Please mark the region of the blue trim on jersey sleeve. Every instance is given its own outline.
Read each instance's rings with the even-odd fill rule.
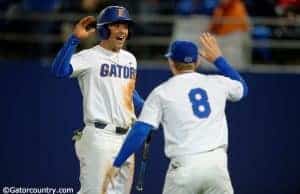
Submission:
[[[60,50],[56,56],[52,64],[51,72],[57,77],[67,77],[71,75],[73,71],[73,69],[70,63],[71,58],[75,51],[77,46],[80,42],[79,37],[78,39],[75,35],[71,35]]]
[[[126,138],[115,160],[113,164],[116,167],[120,167],[126,161],[128,157],[138,150],[146,139],[150,132],[152,128],[155,128],[151,125],[143,122],[137,121],[133,126]]]
[[[140,96],[136,90],[134,90],[133,95],[133,101],[135,109],[136,114],[138,115],[141,111],[144,103],[144,99]]]
[[[215,65],[218,69],[223,75],[228,77],[232,79],[240,82],[243,86],[243,97],[246,97],[248,94],[248,88],[247,84],[240,74],[233,68],[231,66],[226,60],[224,57],[220,56],[214,62]]]

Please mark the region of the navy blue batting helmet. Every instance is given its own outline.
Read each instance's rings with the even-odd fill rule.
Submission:
[[[108,28],[108,25],[113,23],[122,22],[128,23],[129,25],[133,24],[133,20],[130,17],[128,11],[125,7],[117,6],[109,6],[107,7],[101,11],[97,18],[97,28],[99,35],[102,40],[107,39],[109,38],[110,34],[110,32]],[[128,34],[128,39],[130,35],[131,34]]]
[[[197,45],[192,42],[188,41],[180,40],[178,40],[170,44],[170,46],[168,52],[165,56],[168,58],[170,58],[175,61],[185,63],[193,63],[197,62],[198,58],[198,50]]]

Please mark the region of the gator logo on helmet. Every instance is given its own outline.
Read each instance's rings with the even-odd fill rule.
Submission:
[[[192,57],[188,57],[188,56],[184,58],[184,62],[186,63],[190,63],[193,62],[193,58]]]
[[[119,8],[118,11],[118,16],[121,17],[123,16],[124,18],[126,16],[125,11],[125,9],[123,8]]]

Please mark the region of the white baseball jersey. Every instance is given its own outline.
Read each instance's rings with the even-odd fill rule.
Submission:
[[[135,119],[134,108],[132,100],[132,95],[135,87],[136,71],[137,62],[135,57],[130,53],[124,50],[120,50],[119,52],[112,52],[98,45],[88,49],[84,50],[72,56],[71,63],[73,70],[72,77],[77,77],[79,81],[79,84],[83,98],[83,106],[84,120],[85,124],[92,123],[99,121],[106,123],[111,123],[121,127],[129,127]]]
[[[174,76],[153,90],[146,100],[141,114],[138,120],[153,125],[156,129],[161,122],[164,128],[165,146],[165,152],[167,157],[171,158],[175,156],[204,152],[218,147],[223,145],[227,145],[228,141],[228,135],[227,122],[225,114],[225,110],[226,100],[237,101],[243,96],[243,88],[241,83],[223,76],[215,75],[205,75],[194,72],[181,74]]]

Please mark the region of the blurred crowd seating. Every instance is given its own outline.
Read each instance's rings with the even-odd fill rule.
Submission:
[[[139,59],[146,63],[153,64],[153,60],[157,62],[163,62],[163,54],[166,50],[170,41],[177,38],[195,39],[195,34],[204,31],[210,31],[217,36],[225,53],[243,68],[244,64],[263,64],[300,65],[300,59],[297,55],[300,49],[299,9],[300,5],[300,0],[171,0],[146,0],[140,1],[128,0],[122,1],[102,0],[16,0],[0,0],[0,37],[1,41],[0,54],[0,59],[33,59],[45,61],[49,63],[64,41],[72,31],[73,25],[82,17],[86,15],[97,15],[102,8],[108,5],[122,5],[128,8],[137,23],[134,27],[134,38],[126,45]],[[97,42],[97,37],[93,37],[80,45],[80,49],[89,47]],[[194,35],[190,37],[192,31]]]

